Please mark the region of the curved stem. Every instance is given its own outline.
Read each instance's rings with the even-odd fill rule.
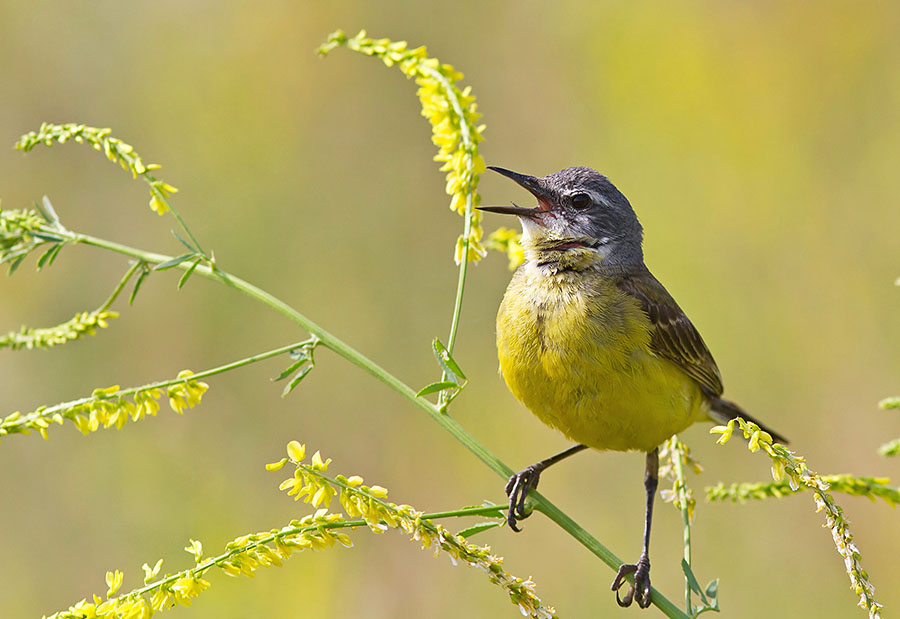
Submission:
[[[362,369],[404,397],[434,420],[446,431],[492,470],[505,480],[514,472],[450,416],[442,413],[440,407],[423,398],[416,397],[416,391],[373,361],[271,294],[244,280],[219,269],[203,264],[196,267],[195,274],[221,282],[267,305],[321,340],[321,344]],[[613,569],[617,570],[622,563],[620,559],[561,510],[537,492],[533,492],[532,496],[537,502],[536,508],[566,531],[574,538]],[[153,264],[158,264],[172,260],[170,256],[140,250],[106,240],[86,235],[67,232],[72,241],[109,250]],[[653,589],[652,602],[669,617],[688,618],[679,608],[668,600],[657,590]],[[191,265],[181,262],[175,268],[186,270]]]
[[[460,318],[467,271],[471,229],[473,213],[473,200],[475,176],[474,171],[474,162],[472,152],[474,147],[465,114],[457,97],[453,85],[439,71],[425,67],[422,71],[440,83],[454,112],[459,120],[460,130],[460,137],[466,153],[466,167],[470,174],[470,179],[466,188],[466,203],[464,216],[463,247],[462,258],[460,262],[458,283],[447,347],[448,352],[453,353]]]

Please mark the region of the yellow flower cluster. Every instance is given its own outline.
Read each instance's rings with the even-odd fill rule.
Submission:
[[[0,337],[0,348],[8,347],[12,350],[27,349],[44,349],[63,344],[80,338],[85,335],[94,335],[97,328],[108,328],[108,319],[119,317],[117,312],[108,310],[96,310],[89,312],[82,312],[66,322],[55,326],[43,328],[31,328],[23,326],[17,331],[11,331]]]
[[[776,482],[786,482],[791,491],[796,491],[803,485],[813,490],[817,511],[825,511],[826,525],[831,531],[836,548],[844,559],[845,569],[850,579],[851,587],[859,597],[858,605],[868,611],[870,619],[881,618],[881,605],[874,598],[874,588],[861,564],[861,556],[849,528],[849,521],[844,517],[842,509],[837,505],[829,492],[829,484],[821,477],[809,469],[803,457],[795,454],[779,443],[774,443],[771,435],[764,431],[757,425],[738,417],[729,421],[726,425],[713,427],[710,432],[720,435],[716,443],[724,444],[731,438],[736,426],[741,430],[751,452],[762,450],[769,456],[772,462],[772,476]]]
[[[149,184],[151,193],[150,208],[161,215],[170,209],[167,198],[177,192],[176,188],[152,176],[150,172],[161,167],[156,164],[145,164],[132,146],[110,135],[111,130],[107,128],[97,128],[75,123],[61,124],[43,123],[37,132],[30,132],[22,136],[16,144],[15,148],[27,152],[39,145],[51,146],[55,143],[63,144],[70,140],[80,143],[89,143],[96,151],[102,151],[111,162],[118,163],[126,170],[130,171],[135,179],[140,175]]]
[[[838,492],[855,496],[865,496],[875,502],[879,497],[892,506],[900,505],[900,489],[890,485],[890,478],[858,477],[846,473],[836,475],[820,475],[821,480],[828,484],[830,492]],[[726,486],[722,483],[705,489],[708,501],[720,501],[745,502],[751,499],[779,498],[795,494],[787,480],[755,483],[736,483]],[[809,489],[804,484],[799,490]]]
[[[505,227],[501,227],[491,233],[485,246],[489,250],[495,250],[506,254],[509,262],[509,270],[515,270],[524,260],[524,251],[520,242],[521,234],[511,229]]]
[[[391,41],[387,39],[369,39],[364,30],[349,39],[342,30],[332,33],[318,51],[322,56],[340,46],[371,56],[380,58],[388,66],[397,65],[408,78],[413,78],[418,86],[417,94],[422,107],[422,115],[428,119],[432,128],[432,142],[440,149],[433,159],[443,163],[440,170],[446,173],[445,191],[451,197],[450,208],[466,218],[464,233],[458,239],[455,258],[458,265],[466,257],[469,261],[479,261],[486,253],[481,241],[483,233],[480,212],[474,210],[481,200],[476,190],[480,174],[485,171],[485,163],[477,151],[485,126],[475,124],[480,117],[470,86],[460,90],[456,83],[464,77],[451,66],[428,56],[425,46],[409,49],[406,41]]]
[[[120,429],[130,420],[136,422],[147,416],[155,416],[159,409],[158,399],[163,396],[163,386],[123,390],[116,386],[94,390],[90,397],[49,407],[41,407],[27,414],[16,412],[0,420],[0,436],[19,433],[28,435],[32,430],[38,431],[44,439],[48,439],[48,430],[52,422],[61,425],[68,419],[84,434],[113,427]],[[164,386],[171,409],[181,415],[185,408],[192,408],[197,405],[208,388],[206,383],[191,379],[193,373],[189,370],[182,370],[175,379]],[[132,400],[127,399],[128,394],[132,396]]]
[[[410,507],[386,503],[387,490],[379,486],[364,486],[360,477],[330,479],[324,475],[330,460],[324,460],[317,451],[310,464],[300,464],[305,457],[305,447],[293,440],[288,446],[288,457],[266,467],[270,470],[280,470],[289,460],[304,470],[303,476],[290,478],[308,489],[300,495],[308,502],[316,504],[315,494],[323,485],[331,488],[330,497],[339,492],[343,506],[364,519],[349,521],[342,515],[320,509],[280,529],[240,536],[226,545],[225,552],[215,557],[203,558],[203,544],[192,539],[185,549],[194,559],[194,567],[159,578],[162,559],[151,568],[146,562],[142,567],[145,574],[144,586],[114,598],[125,578],[118,570],[106,574],[107,600],[95,595],[44,619],[149,619],[152,615],[177,605],[189,606],[196,597],[211,585],[204,577],[209,570],[218,569],[231,576],[252,576],[259,567],[281,566],[294,552],[325,549],[339,545],[352,548],[352,541],[341,529],[355,529],[364,524],[379,532],[391,528],[403,529],[426,547],[435,546],[435,554],[445,551],[455,560],[460,559],[485,571],[492,582],[504,587],[525,615],[545,619],[555,616],[552,608],[544,607],[535,595],[533,582],[513,577],[502,569],[502,559],[492,556],[489,548],[475,546],[426,519]],[[317,502],[329,501],[323,494]],[[293,492],[298,483],[288,485]]]
[[[662,445],[659,455],[660,460],[659,477],[672,479],[672,488],[660,490],[660,497],[667,502],[671,502],[676,509],[680,510],[687,509],[689,519],[692,521],[696,504],[693,492],[686,484],[683,473],[689,468],[695,475],[701,473],[703,469],[697,460],[691,456],[689,447],[676,436],[673,436]]]
[[[354,476],[348,478],[340,475],[333,479],[325,475],[331,459],[323,460],[319,451],[313,455],[311,465],[303,464],[306,448],[295,440],[288,444],[288,457],[266,466],[268,470],[280,470],[290,461],[296,468],[294,476],[285,480],[280,486],[296,499],[302,498],[313,506],[326,505],[336,495],[349,518],[361,518],[374,533],[381,533],[390,529],[402,530],[427,549],[432,548],[436,557],[445,551],[455,566],[460,561],[483,570],[492,582],[506,590],[512,602],[518,606],[524,615],[544,619],[556,616],[553,608],[545,607],[535,594],[533,581],[514,577],[502,568],[502,558],[492,554],[490,548],[471,544],[462,537],[423,517],[423,513],[407,505],[398,505],[386,501],[388,491],[380,485],[366,486],[362,477]]]

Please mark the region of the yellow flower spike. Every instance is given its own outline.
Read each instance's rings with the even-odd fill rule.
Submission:
[[[364,480],[363,478],[357,475],[354,475],[346,480],[347,485],[352,487],[356,487],[362,484]]]
[[[305,446],[297,441],[292,439],[287,446],[287,453],[290,460],[296,463],[302,462],[305,458]]]

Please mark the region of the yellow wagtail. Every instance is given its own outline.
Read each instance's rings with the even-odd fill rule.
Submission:
[[[511,392],[542,421],[578,444],[511,477],[506,489],[509,498],[508,525],[518,532],[517,521],[527,517],[525,498],[537,486],[542,469],[589,447],[600,450],[646,451],[645,489],[647,498],[642,550],[638,563],[621,566],[612,585],[620,605],[629,606],[634,598],[643,609],[650,605],[649,542],[653,502],[658,482],[658,445],[695,422],[710,419],[724,423],[737,416],[756,422],[734,403],[721,398],[723,386],[716,363],[695,327],[643,262],[642,228],[628,200],[606,177],[587,167],[572,167],[545,177],[528,176],[497,167],[490,168],[527,189],[539,201],[535,209],[512,206],[480,207],[487,212],[516,215],[522,223],[525,261],[515,272],[502,301],[497,318],[497,344],[501,371]],[[619,590],[632,572],[635,580],[622,599]],[[785,442],[781,436],[769,430],[774,439]]]

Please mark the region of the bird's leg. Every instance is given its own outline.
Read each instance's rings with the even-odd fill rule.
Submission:
[[[525,512],[525,502],[529,492],[537,488],[541,472],[548,467],[587,448],[584,444],[578,444],[552,457],[536,463],[511,476],[505,488],[506,493],[509,499],[509,505],[507,521],[512,530],[519,532],[520,530],[516,525],[517,521],[527,518],[530,514]]]
[[[658,484],[658,473],[659,463],[658,448],[647,454],[644,485],[647,497],[645,523],[642,552],[637,564],[622,564],[610,589],[616,591],[617,601],[620,606],[628,607],[635,598],[641,608],[649,608],[651,591],[650,576],[649,546],[653,504]],[[620,598],[618,591],[626,581],[626,576],[634,573],[634,582],[630,587],[624,598]]]

